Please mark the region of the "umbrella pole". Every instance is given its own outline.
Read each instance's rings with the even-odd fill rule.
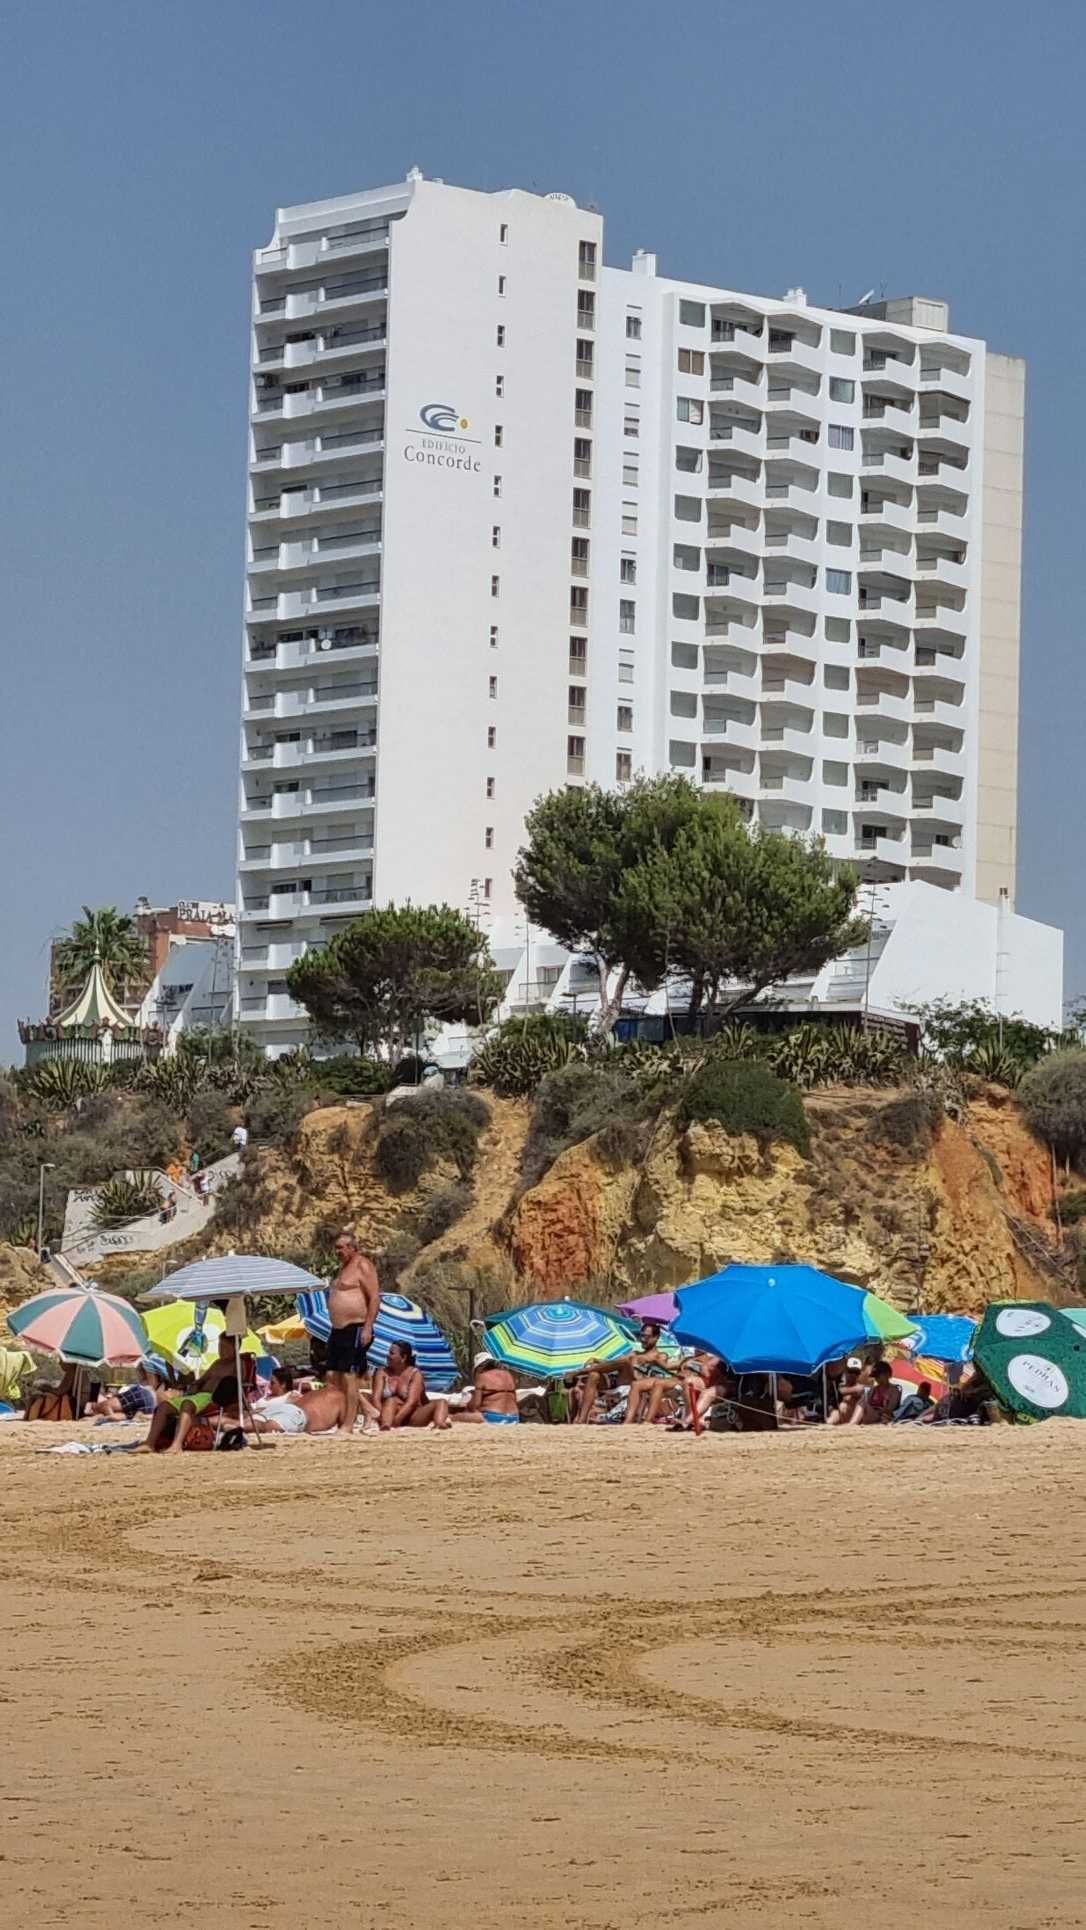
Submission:
[[[241,1359],[241,1337],[235,1333],[235,1366],[238,1395],[239,1420],[243,1428],[246,1411],[251,1421],[255,1419],[252,1409],[245,1398]],[[261,1448],[267,1445],[262,1439],[260,1434],[254,1425],[253,1434],[254,1443]]]

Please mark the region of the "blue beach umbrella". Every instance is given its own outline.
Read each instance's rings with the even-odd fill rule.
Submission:
[[[676,1340],[717,1354],[740,1372],[808,1373],[877,1336],[870,1304],[875,1297],[806,1265],[763,1266],[734,1264],[699,1283],[677,1290],[678,1313],[671,1330]],[[886,1324],[882,1309],[908,1333],[912,1327],[879,1301],[880,1327]]]
[[[589,1360],[613,1361],[630,1354],[639,1346],[638,1330],[634,1322],[582,1303],[564,1300],[517,1307],[485,1319],[485,1346],[495,1359],[516,1372],[543,1377],[560,1377],[580,1371]]]
[[[386,1366],[390,1346],[395,1342],[406,1343],[411,1346],[427,1387],[439,1392],[449,1390],[460,1378],[460,1372],[446,1336],[420,1305],[407,1297],[396,1293],[382,1294],[369,1355],[371,1364],[376,1367]],[[326,1343],[332,1331],[325,1290],[319,1289],[300,1293],[297,1298],[297,1313],[311,1336]]]
[[[915,1338],[909,1343],[911,1351],[915,1356],[946,1363],[963,1363],[971,1360],[977,1322],[965,1316],[916,1314],[909,1317],[917,1331]]]

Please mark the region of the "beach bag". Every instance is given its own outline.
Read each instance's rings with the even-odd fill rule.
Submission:
[[[215,1445],[216,1425],[204,1417],[198,1417],[189,1431],[182,1445],[182,1452],[198,1452],[211,1451]]]

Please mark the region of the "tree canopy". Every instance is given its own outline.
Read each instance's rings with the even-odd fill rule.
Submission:
[[[1078,1162],[1086,1150],[1086,1049],[1070,1049],[1052,1052],[1026,1073],[1018,1087],[1018,1096],[1029,1125],[1067,1162]]]
[[[61,986],[74,992],[85,980],[96,958],[100,961],[108,986],[117,995],[129,983],[144,984],[148,968],[148,949],[146,940],[131,915],[120,913],[116,907],[93,908],[83,905],[83,917],[75,920],[70,929],[57,943],[54,954],[55,969]]]
[[[639,780],[620,794],[589,787],[550,793],[537,802],[527,820],[527,843],[519,854],[515,877],[517,895],[529,916],[569,949],[594,956],[601,980],[600,1029],[612,1028],[631,977],[647,992],[674,977],[689,981],[692,1010],[709,1003],[725,1013],[797,973],[811,973],[864,940],[867,925],[853,916],[858,881],[851,869],[835,865],[821,843],[747,825],[734,798],[701,791],[679,776]]]
[[[491,963],[484,936],[464,915],[446,905],[418,907],[409,904],[374,909],[334,936],[322,951],[308,953],[291,966],[287,980],[289,995],[304,1006],[322,1039],[353,1040],[362,1051],[375,1050],[389,1056],[411,1045],[428,1021],[483,1023],[500,996],[503,982]]]

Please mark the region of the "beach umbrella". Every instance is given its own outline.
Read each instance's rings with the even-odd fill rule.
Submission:
[[[930,1315],[914,1314],[909,1316],[916,1331],[910,1344],[914,1353],[928,1359],[952,1363],[964,1363],[972,1357],[974,1338],[978,1322],[965,1316],[955,1315]]]
[[[167,1276],[143,1297],[149,1301],[189,1300],[210,1301],[281,1294],[296,1294],[321,1285],[319,1277],[294,1264],[267,1256],[251,1256],[230,1254],[192,1263]]]
[[[645,1295],[620,1305],[620,1312],[637,1320],[655,1322],[668,1326],[675,1318],[678,1310],[674,1292]]]
[[[722,1356],[737,1372],[808,1373],[873,1339],[912,1333],[911,1324],[875,1296],[804,1265],[759,1266],[734,1264],[701,1282],[677,1291],[678,1316],[671,1328],[675,1339]]]
[[[401,1294],[382,1294],[369,1351],[370,1364],[375,1367],[386,1367],[390,1346],[396,1342],[410,1344],[427,1387],[439,1392],[448,1391],[462,1376],[447,1338],[441,1329],[418,1303]],[[321,1289],[298,1294],[297,1309],[305,1332],[326,1344],[332,1331],[326,1293]]]
[[[928,1382],[934,1399],[938,1399],[946,1390],[948,1385],[944,1369],[934,1361],[909,1357],[905,1358],[895,1358],[890,1361],[892,1379],[907,1392],[914,1392],[921,1384]]]
[[[518,1372],[538,1377],[560,1377],[581,1371],[589,1360],[616,1361],[635,1351],[640,1341],[633,1323],[616,1315],[572,1300],[534,1303],[485,1318],[485,1348],[502,1364]]]
[[[144,1316],[144,1327],[153,1349],[175,1370],[184,1374],[202,1375],[218,1358],[218,1342],[227,1325],[221,1312],[202,1303],[181,1300],[148,1308]],[[251,1331],[242,1338],[240,1352],[260,1357],[264,1351],[263,1342]]]
[[[265,1343],[273,1347],[305,1340],[308,1331],[301,1319],[295,1314],[275,1323],[267,1324],[258,1330]]]
[[[1049,1302],[999,1303],[989,1306],[975,1336],[973,1360],[988,1381],[1001,1405],[1017,1416],[1039,1420],[1054,1416],[1086,1418],[1086,1331]]]
[[[55,1356],[79,1367],[95,1367],[105,1364],[136,1364],[149,1349],[143,1319],[127,1301],[91,1287],[49,1289],[32,1297],[8,1315],[8,1325],[26,1347]]]

